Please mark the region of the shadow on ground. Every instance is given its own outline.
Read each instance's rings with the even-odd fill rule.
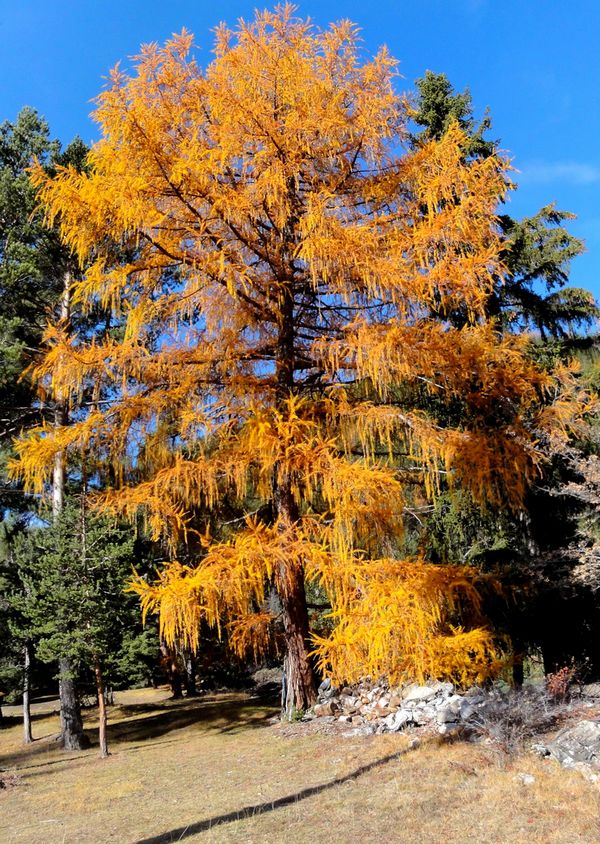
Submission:
[[[272,718],[278,711],[275,706],[259,699],[228,695],[160,701],[156,703],[125,704],[109,708],[108,742],[111,753],[138,751],[156,746],[156,740],[183,729],[196,725],[199,730],[208,732],[229,733],[267,726]],[[56,733],[37,737],[33,744],[9,754],[0,754],[0,768],[24,770],[62,764],[73,765],[89,756],[97,754],[97,729],[86,726],[84,731],[91,742],[92,747],[80,752],[63,752],[60,757],[41,761],[41,757],[56,749]],[[33,720],[39,720],[49,715],[37,714]],[[10,724],[15,725],[20,719],[11,717]],[[90,720],[90,713],[85,712],[84,721]],[[118,719],[111,723],[111,716]]]
[[[179,827],[158,835],[138,840],[135,844],[169,844],[206,831],[223,824],[235,822],[271,812],[289,806],[358,778],[371,771],[398,759],[405,755],[418,745],[413,744],[406,748],[385,756],[368,764],[361,766],[348,774],[318,785],[306,788],[299,791],[274,800],[241,808],[228,813],[201,820],[183,827]]]
[[[153,739],[196,724],[204,731],[215,731],[221,733],[228,733],[266,726],[278,710],[254,699],[245,699],[237,697],[231,699],[207,698],[192,698],[179,701],[166,701],[161,707],[147,704],[135,704],[119,707],[126,720],[121,720],[109,726],[109,741],[120,742]]]
[[[0,723],[0,736],[2,730],[11,728],[19,725],[23,723],[22,715],[7,714],[3,714],[2,720]],[[55,712],[32,712],[30,716],[32,723],[45,719],[54,714],[58,714],[58,707]]]

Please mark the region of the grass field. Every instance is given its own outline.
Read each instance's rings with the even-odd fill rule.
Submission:
[[[490,747],[464,743],[446,744],[434,737],[422,737],[418,747],[410,748],[411,735],[388,735],[365,737],[321,734],[311,727],[273,723],[274,709],[238,694],[170,702],[167,691],[143,690],[120,693],[110,712],[111,757],[101,761],[96,749],[72,755],[60,750],[52,738],[59,728],[53,704],[39,705],[34,714],[34,745],[21,746],[21,727],[16,713],[0,734],[0,768],[15,774],[8,787],[0,791],[0,843],[5,844],[158,844],[164,842],[285,842],[289,844],[351,844],[399,842],[422,844],[597,844],[600,840],[600,787],[552,763],[528,755],[509,760]],[[536,782],[524,786],[518,775],[532,773]],[[86,714],[86,726],[93,730],[95,711]]]

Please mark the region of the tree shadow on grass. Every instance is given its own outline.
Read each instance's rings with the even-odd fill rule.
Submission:
[[[42,769],[59,765],[67,765],[71,769],[86,765],[89,759],[98,759],[98,742],[92,742],[91,747],[81,752],[66,753],[59,758],[41,762],[33,762],[33,764],[16,764],[13,759],[22,759],[23,755],[14,754],[14,757],[6,755],[0,758],[1,763],[0,771],[17,769],[19,773],[27,772],[27,778],[32,779],[38,776],[42,776],[47,772]],[[160,741],[155,741],[145,744],[121,747],[117,750],[109,746],[109,756],[124,753],[137,752],[151,749],[161,745],[173,745],[178,743],[176,739],[167,739]]]
[[[203,732],[233,733],[267,726],[277,709],[255,699],[228,696],[221,698],[212,696],[208,698],[185,698],[179,701],[169,700],[158,703],[127,704],[118,706],[118,720],[111,723],[111,711],[109,707],[108,742],[110,751],[114,754],[153,747],[159,744],[156,740],[180,730],[196,726]],[[0,768],[23,770],[73,762],[97,755],[97,730],[86,723],[84,731],[91,744],[91,749],[73,752],[60,751],[55,743],[57,733],[35,738],[34,743],[14,752],[0,755]],[[62,753],[59,759],[38,761],[41,755],[56,751]],[[87,722],[91,714],[88,709],[84,717]]]
[[[119,743],[133,741],[150,740],[178,730],[196,725],[203,731],[209,732],[228,733],[267,726],[278,710],[251,699],[216,699],[206,700],[193,698],[180,701],[169,701],[162,711],[157,711],[158,707],[145,704],[121,706],[121,711],[127,720],[117,721],[108,725],[108,740]]]
[[[2,720],[0,728],[0,737],[4,729],[8,730],[23,723],[23,718],[22,714],[17,715],[13,714],[4,714]],[[43,720],[58,714],[59,710],[58,709],[54,711],[44,712],[31,712],[30,717],[32,723]]]
[[[411,744],[406,748],[385,756],[370,763],[363,765],[346,775],[315,786],[308,787],[292,794],[270,801],[244,807],[237,810],[193,823],[183,827],[179,827],[158,835],[138,840],[135,844],[170,844],[170,842],[179,841],[196,834],[207,831],[219,825],[243,820],[267,813],[296,804],[301,801],[354,780],[375,769],[383,766],[402,757],[415,748],[418,744]]]

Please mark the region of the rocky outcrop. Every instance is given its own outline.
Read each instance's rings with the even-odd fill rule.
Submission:
[[[542,756],[552,757],[565,767],[578,769],[587,775],[588,779],[597,781],[600,770],[600,722],[596,720],[584,720],[561,730],[550,742],[535,745],[534,749]]]
[[[347,724],[351,735],[398,732],[408,728],[428,728],[444,735],[456,735],[495,742],[508,752],[532,747],[540,755],[555,759],[565,767],[576,768],[590,781],[600,781],[600,684],[591,684],[570,702],[556,702],[545,691],[543,685],[512,692],[497,687],[486,690],[475,687],[459,693],[452,684],[441,682],[395,688],[365,681],[355,686],[335,689],[327,679],[319,688],[319,702],[304,716],[305,720],[319,719],[328,724]],[[532,741],[556,728],[567,717],[571,725],[559,731],[552,740],[532,745]],[[586,719],[573,722],[578,717]]]
[[[373,684],[368,682],[336,690],[327,679],[319,688],[319,702],[304,717],[308,720],[318,717],[326,717],[347,724],[361,733],[374,733],[397,732],[408,727],[432,726],[441,734],[453,733],[475,724],[479,707],[485,702],[485,695],[478,689],[472,689],[459,695],[452,684],[439,682],[426,685],[415,684],[401,688],[390,688],[384,684]]]

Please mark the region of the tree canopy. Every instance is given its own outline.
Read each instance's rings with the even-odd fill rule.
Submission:
[[[84,389],[91,395],[89,412],[76,411],[67,425],[34,429],[19,444],[13,472],[42,491],[58,452],[85,452],[113,483],[96,498],[101,509],[132,517],[142,509],[155,537],[169,540],[173,555],[157,584],[137,583],[146,611],[159,609],[164,637],[196,646],[199,620],[228,625],[232,642],[240,647],[259,643],[273,615],[264,608],[267,584],[277,587],[286,639],[287,708],[305,708],[315,695],[308,652],[314,646],[321,667],[338,677],[380,672],[474,678],[490,673],[498,658],[493,635],[481,627],[461,627],[461,606],[477,598],[463,568],[437,570],[420,559],[398,559],[395,542],[406,506],[435,495],[442,474],[483,502],[518,508],[541,460],[539,437],[565,438],[585,407],[586,396],[575,392],[569,369],[542,370],[527,354],[527,337],[501,331],[487,310],[491,293],[506,271],[497,207],[507,188],[506,163],[496,154],[470,156],[471,137],[453,120],[442,135],[411,145],[406,101],[395,92],[396,61],[384,50],[363,61],[354,25],[344,21],[321,32],[287,6],[217,32],[214,61],[203,71],[192,56],[192,36],[184,31],[163,46],[145,45],[130,75],[116,68],[95,112],[103,136],[90,152],[88,173],[64,166],[53,178],[39,164],[32,175],[50,222],[58,222],[63,239],[87,268],[72,293],[82,308],[107,307],[125,328],[118,336],[85,337],[57,323],[46,331],[48,351],[34,373],[43,391],[65,397],[75,411]],[[256,505],[229,541],[212,541],[197,516],[227,494],[246,499],[250,490]],[[319,582],[332,604],[334,631],[310,644],[304,578]],[[184,566],[176,557],[181,540],[197,543],[197,564]]]

